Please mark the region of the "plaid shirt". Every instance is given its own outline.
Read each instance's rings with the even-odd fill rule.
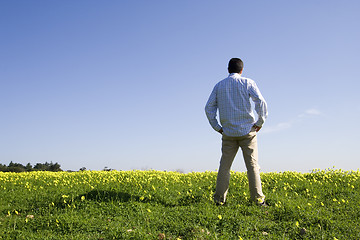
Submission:
[[[263,125],[267,116],[267,105],[264,99],[254,81],[248,78],[241,77],[241,75],[237,73],[231,73],[228,77],[216,84],[211,94],[205,107],[205,111],[210,124],[214,130],[219,131],[222,127],[224,135],[231,136],[242,136],[248,134],[251,130],[252,126],[255,124],[260,127]],[[255,105],[255,110],[258,116],[257,122],[256,120],[251,106],[250,97]],[[220,125],[216,117],[217,115],[217,110],[219,110]]]

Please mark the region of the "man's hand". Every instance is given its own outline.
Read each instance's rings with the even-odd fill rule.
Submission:
[[[221,128],[218,132],[221,134],[223,134],[223,129]]]
[[[256,126],[258,125],[253,125],[253,129],[254,128],[256,132],[260,132],[258,131],[263,127]]]

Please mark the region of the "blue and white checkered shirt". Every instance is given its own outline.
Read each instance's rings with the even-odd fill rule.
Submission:
[[[211,94],[205,107],[205,111],[210,124],[214,130],[219,131],[222,127],[224,135],[231,136],[243,136],[249,133],[254,124],[260,127],[263,125],[267,116],[267,105],[265,100],[261,94],[254,81],[248,78],[241,77],[241,75],[237,73],[231,73],[228,77],[216,84]],[[251,105],[250,98],[254,102],[256,111],[258,115],[258,120],[256,121]],[[220,125],[217,120],[217,110],[219,110]]]

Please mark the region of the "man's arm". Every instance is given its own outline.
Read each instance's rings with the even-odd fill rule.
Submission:
[[[256,131],[258,132],[260,130],[266,119],[268,114],[267,108],[267,104],[260,91],[256,85],[254,81],[251,85],[249,93],[250,93],[250,97],[251,97],[255,105],[255,110],[258,115],[258,119],[254,126]]]
[[[206,115],[209,121],[209,122],[213,129],[221,133],[222,133],[222,128],[216,119],[218,106],[217,105],[217,96],[216,98],[217,90],[217,85],[216,85],[213,90],[206,104],[205,109]]]

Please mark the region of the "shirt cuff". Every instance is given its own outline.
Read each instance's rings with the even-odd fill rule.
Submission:
[[[255,123],[256,126],[261,127],[262,127],[262,126],[264,122],[264,120],[260,119]]]

